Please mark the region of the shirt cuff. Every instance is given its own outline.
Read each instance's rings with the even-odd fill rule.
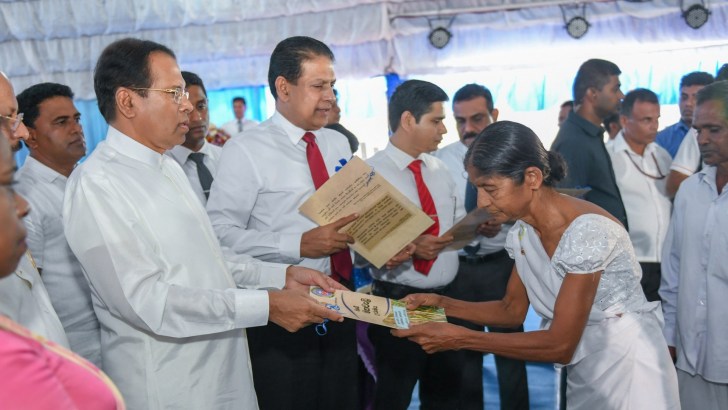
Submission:
[[[286,257],[300,260],[301,258],[300,254],[301,242],[303,233],[287,234],[289,233],[280,233],[279,245],[280,249],[280,254]]]
[[[669,324],[665,323],[665,325],[663,329],[663,334],[665,338],[667,345],[675,347],[676,345],[675,329],[674,326],[670,326]]]
[[[287,268],[291,265],[284,264],[265,262],[259,262],[260,269],[259,282],[259,288],[264,288],[281,289],[285,286],[286,274]]]
[[[257,290],[237,289],[235,295],[235,320],[236,328],[245,328],[250,327],[263,326],[268,323],[269,309],[269,299],[268,292],[263,290]]]

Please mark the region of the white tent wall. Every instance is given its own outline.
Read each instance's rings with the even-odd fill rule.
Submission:
[[[555,132],[555,126],[540,126],[542,115],[570,97],[571,82],[579,64],[590,57],[608,58],[622,67],[624,91],[640,86],[664,93],[662,101],[674,101],[680,75],[698,69],[714,72],[716,62],[728,60],[728,0],[705,1],[712,14],[706,25],[696,30],[687,26],[681,15],[680,0],[627,1],[499,0],[386,1],[368,0],[259,0],[40,0],[18,1],[0,0],[0,67],[9,77],[18,91],[43,80],[69,84],[79,100],[94,100],[92,75],[95,62],[102,49],[114,40],[129,36],[154,40],[169,46],[177,55],[181,68],[202,74],[209,90],[267,84],[268,55],[280,40],[292,35],[310,35],[329,44],[337,55],[336,70],[340,83],[358,94],[343,92],[344,120],[358,123],[350,127],[371,146],[381,148],[386,141],[386,119],[358,118],[360,113],[347,110],[347,98],[367,99],[355,82],[394,71],[403,77],[429,78],[453,94],[456,79],[478,81],[492,88],[502,112],[525,115],[524,120],[548,140]],[[580,16],[582,4],[591,27],[580,41],[569,37],[564,28],[564,17]],[[441,51],[429,45],[427,37],[433,26],[446,25],[453,34],[451,42]],[[387,104],[376,85],[377,95],[372,99],[376,105]],[[701,0],[683,0],[685,8]],[[448,141],[457,138],[451,131]],[[378,136],[369,142],[370,134]]]

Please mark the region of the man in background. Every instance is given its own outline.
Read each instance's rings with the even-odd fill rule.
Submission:
[[[339,132],[344,135],[347,139],[353,155],[358,149],[359,143],[357,137],[340,123],[341,117],[341,109],[338,102],[339,97],[336,89],[334,89],[335,100],[329,117],[329,122],[325,127]]]
[[[60,320],[53,307],[49,296],[30,252],[26,251],[13,274],[0,279],[0,314],[4,315],[35,333],[55,342],[64,347],[69,348],[69,343]],[[17,102],[12,85],[4,73],[0,72],[0,138],[5,138],[14,151],[20,148],[21,141],[28,138],[28,130],[22,121],[23,113],[19,112]],[[29,207],[23,196],[17,195],[18,200],[22,200],[23,204],[18,207],[27,213]]]
[[[189,121],[189,130],[186,135],[183,143],[172,148],[168,152],[181,166],[191,184],[193,190],[204,207],[207,201],[222,149],[206,141],[209,124],[209,116],[207,94],[202,80],[194,73],[182,71],[182,76],[185,81],[189,95],[189,100],[192,105]]]
[[[233,138],[240,136],[244,131],[257,125],[259,122],[244,117],[247,109],[247,103],[243,96],[233,97],[232,104],[234,115],[234,119],[225,123],[220,127],[229,135]]]
[[[657,133],[660,108],[657,95],[652,91],[645,89],[637,89],[628,93],[622,102],[620,119],[622,129],[608,149],[612,162],[617,183],[622,196],[630,225],[629,235],[642,270],[641,286],[648,301],[660,301],[659,292],[661,274],[660,263],[662,255],[662,247],[669,224],[671,208],[671,202],[665,191],[666,178],[671,160],[669,153],[654,142]]]
[[[612,167],[611,161],[604,144],[602,123],[605,118],[618,112],[621,100],[624,96],[620,89],[621,85],[619,79],[620,69],[613,63],[605,60],[591,59],[582,64],[577,73],[573,86],[574,102],[577,109],[571,112],[559,131],[551,149],[561,154],[567,163],[568,171],[566,178],[559,185],[563,188],[578,188],[589,187],[590,191],[585,194],[585,199],[603,208],[615,217],[627,228],[627,217]]]
[[[80,120],[81,115],[73,104],[73,93],[68,86],[54,83],[42,83],[31,86],[18,95],[19,108],[24,114],[23,121],[30,133],[25,141],[30,153],[18,174],[18,190],[30,203],[32,210],[24,221],[28,230],[27,241],[54,307],[64,328],[72,350],[101,368],[100,333],[98,321],[92,307],[90,288],[83,274],[81,266],[69,247],[64,234],[61,214],[67,180],[77,163],[86,153],[86,144]]]
[[[574,107],[574,103],[572,100],[568,100],[561,104],[558,116],[558,126],[560,127],[563,123],[568,117],[569,113],[573,111]]]
[[[680,91],[678,105],[680,113],[680,120],[676,123],[666,127],[656,135],[656,143],[666,149],[672,158],[674,158],[680,145],[691,127],[697,92],[714,81],[714,77],[710,73],[697,71],[684,75],[681,79],[679,89]]]
[[[506,236],[511,225],[493,225],[487,222],[481,228],[481,234],[474,243],[459,252],[459,266],[457,275],[450,286],[448,296],[467,301],[479,301],[502,300],[514,263],[504,248]],[[435,151],[433,155],[445,163],[456,186],[456,208],[458,213],[465,213],[466,186],[470,185],[463,164],[467,149],[481,131],[498,119],[499,110],[494,105],[492,94],[488,88],[478,84],[467,84],[455,93],[452,107],[459,137],[458,141]],[[529,409],[529,402],[527,378],[525,362],[499,356],[495,356],[501,404],[501,409]],[[483,409],[482,352],[463,351],[459,354],[462,359],[461,409]],[[457,321],[456,323],[474,330],[483,330],[483,326],[476,326],[466,321]],[[501,332],[524,331],[522,326],[518,329],[508,329],[489,327],[490,332]]]

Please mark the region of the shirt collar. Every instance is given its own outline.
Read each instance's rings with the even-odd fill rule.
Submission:
[[[182,145],[177,145],[167,152],[182,166],[187,160],[190,154],[195,152],[186,147]],[[208,143],[205,141],[203,141],[203,145],[198,152],[207,155],[209,155]]]
[[[122,154],[138,161],[154,166],[161,167],[162,163],[164,159],[164,155],[157,152],[124,134],[110,125],[108,129],[106,140],[110,147]]]
[[[308,131],[298,127],[293,124],[278,111],[276,110],[271,119],[272,122],[280,127],[288,137],[292,144],[297,145],[301,140],[306,132],[312,132],[318,140],[320,130]]]
[[[616,152],[627,151],[631,155],[640,157],[629,145],[626,141],[624,137],[623,130],[620,130],[615,138],[612,143],[613,150]],[[643,156],[650,154],[656,150],[655,145],[657,144],[653,142],[646,146],[644,151]]]
[[[677,123],[675,124],[677,129],[683,132],[683,133],[687,133],[690,129],[691,127],[689,126],[681,120]]]
[[[699,173],[699,176],[701,183],[706,183],[710,187],[712,191],[717,193],[717,188],[716,179],[717,171],[716,166],[708,166],[704,165],[702,169]]]
[[[65,183],[67,179],[65,176],[52,169],[31,156],[28,156],[25,161],[24,168],[28,168],[25,172],[29,171],[43,180],[49,183],[53,183],[54,181],[59,180]]]
[[[414,158],[405,152],[398,148],[393,144],[390,141],[384,151],[387,156],[393,161],[398,170],[402,170],[406,169],[414,160],[418,159],[422,160],[423,165],[427,167],[429,166],[429,158],[426,154],[421,154],[416,158]]]
[[[603,137],[604,129],[600,126],[598,126],[590,122],[574,111],[571,111],[567,119],[571,123],[581,129],[590,136],[596,137],[603,141]]]

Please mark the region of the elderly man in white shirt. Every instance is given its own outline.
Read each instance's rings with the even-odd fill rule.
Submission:
[[[707,86],[699,91],[692,125],[697,131],[699,147],[706,167],[683,182],[675,198],[673,214],[663,253],[661,294],[665,321],[664,334],[676,363],[682,409],[696,409],[715,410],[728,408],[728,361],[725,356],[728,349],[728,323],[724,317],[728,307],[728,265],[725,260],[728,247],[728,138],[728,81],[719,81]]]
[[[241,136],[246,131],[253,128],[258,125],[257,121],[245,118],[245,114],[247,107],[246,100],[242,97],[239,96],[232,99],[232,105],[235,118],[232,120],[227,122],[220,126],[231,138]]]
[[[189,132],[185,135],[185,139],[183,143],[172,148],[167,153],[179,163],[186,175],[196,195],[204,206],[206,205],[211,185],[214,179],[222,149],[207,142],[206,137],[209,125],[209,116],[207,94],[203,83],[198,75],[183,70],[182,75],[187,87],[190,102],[193,108],[190,114]]]
[[[234,258],[222,251],[206,214],[179,165],[163,152],[182,142],[189,129],[189,114],[192,110],[173,51],[155,42],[128,38],[114,42],[103,51],[95,68],[94,84],[100,110],[110,125],[107,137],[69,179],[64,202],[63,219],[69,245],[78,258],[91,287],[93,305],[101,325],[102,357],[105,371],[116,382],[130,409],[178,408],[182,409],[257,408],[244,328],[265,325],[269,320],[291,331],[328,319],[341,320],[341,316],[318,304],[307,295],[308,285],[316,284],[332,290],[339,285],[317,272],[303,268],[260,262],[242,254]],[[255,290],[265,288],[284,288],[280,291]]]
[[[13,274],[0,279],[0,314],[6,316],[37,334],[68,348],[69,343],[60,320],[53,307],[47,291],[30,253],[26,252],[20,261]],[[20,141],[28,138],[28,131],[22,121],[23,114],[18,111],[18,104],[12,86],[4,73],[0,72],[0,128],[0,137],[8,140],[13,148],[18,147]]]
[[[207,207],[208,214],[221,243],[237,253],[245,253],[267,261],[296,264],[325,272],[345,284],[350,285],[352,264],[348,243],[354,241],[347,235],[338,233],[339,229],[356,217],[352,215],[320,228],[297,210],[334,171],[352,156],[348,143],[338,132],[324,128],[334,101],[333,87],[336,79],[333,66],[334,56],[329,47],[314,38],[299,36],[281,40],[271,55],[268,79],[277,106],[274,115],[239,138],[228,141],[224,147]],[[313,330],[289,334],[273,326],[248,331],[256,390],[262,409],[358,409],[362,400],[359,393],[359,364],[354,321],[328,326],[328,334],[320,338]]]
[[[392,269],[373,269],[372,294],[399,299],[411,293],[433,292],[443,294],[458,272],[458,255],[456,251],[443,251],[453,238],[443,235],[455,222],[464,216],[463,208],[456,207],[457,196],[456,185],[443,162],[428,153],[436,149],[446,131],[444,124],[444,103],[448,98],[444,91],[432,83],[410,79],[398,87],[389,102],[389,124],[393,133],[386,148],[366,161],[369,165],[432,218],[436,222],[415,241],[416,247],[413,258]],[[390,329],[377,326],[369,328],[369,335],[375,348],[377,380],[374,397],[374,409],[408,409],[415,382],[420,381],[420,399],[424,408],[458,408],[460,401],[461,362],[458,351],[428,355],[417,345],[405,339],[398,339],[390,334]]]
[[[620,120],[622,129],[607,150],[611,158],[615,176],[625,207],[630,225],[629,234],[642,270],[641,286],[648,301],[660,300],[659,294],[662,247],[670,220],[671,202],[665,191],[666,178],[671,162],[670,154],[655,142],[660,114],[660,108],[657,95],[652,91],[640,88],[629,92],[622,102]]]
[[[100,345],[99,323],[93,310],[89,286],[83,275],[81,266],[69,247],[64,234],[61,214],[67,179],[80,159],[86,154],[86,146],[79,113],[73,102],[73,94],[69,86],[53,83],[42,83],[31,86],[18,95],[19,109],[26,113],[24,121],[30,133],[25,141],[31,154],[18,173],[18,190],[30,203],[32,210],[24,221],[28,229],[27,241],[54,307],[63,325],[72,350],[102,368]]]

